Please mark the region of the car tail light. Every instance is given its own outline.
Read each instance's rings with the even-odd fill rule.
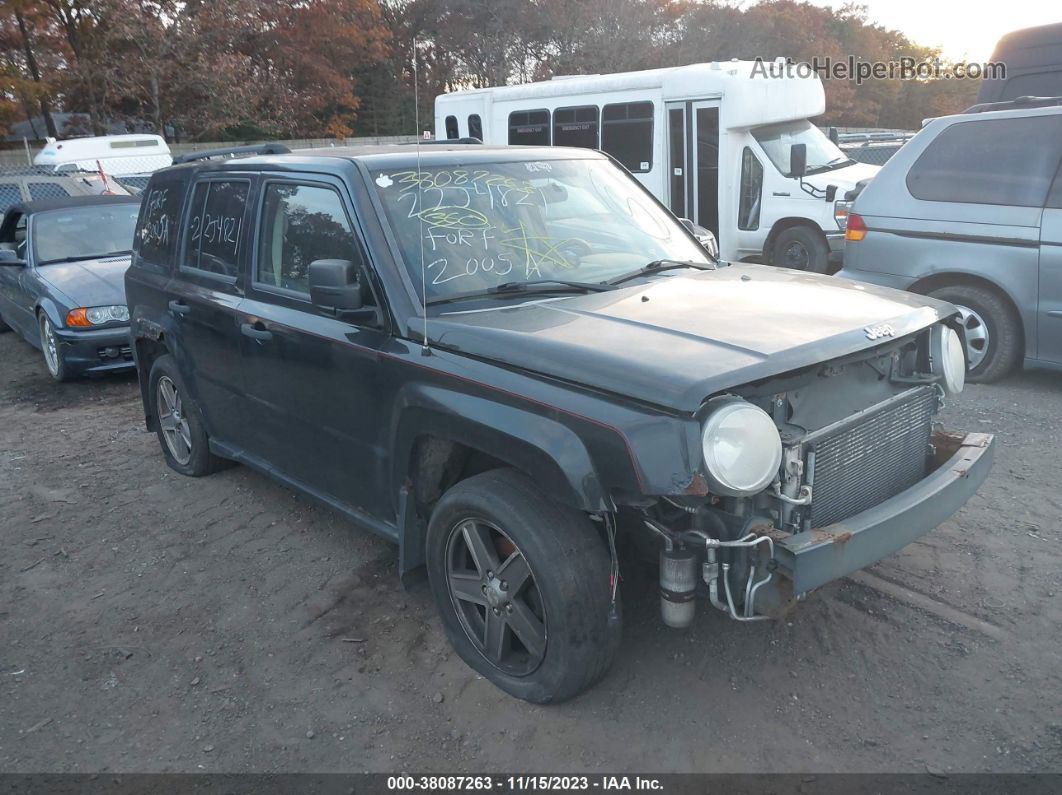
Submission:
[[[864,239],[868,231],[868,229],[862,217],[853,213],[848,214],[845,237],[845,241],[860,241]]]
[[[67,327],[89,327],[92,325],[88,319],[86,308],[77,308],[72,310],[67,314],[65,322]]]

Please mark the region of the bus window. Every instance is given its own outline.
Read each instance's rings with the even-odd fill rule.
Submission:
[[[603,107],[601,127],[601,148],[614,157],[630,171],[634,173],[645,173],[652,169],[653,105],[650,101],[607,105]]]
[[[473,138],[476,138],[482,141],[483,137],[481,117],[477,114],[470,114],[468,117],[468,135]]]
[[[738,228],[742,230],[756,230],[759,226],[760,209],[763,179],[763,167],[749,147],[743,149],[740,186],[738,218]]]
[[[445,118],[445,130],[447,139],[456,139],[460,137],[459,135],[458,122],[456,117],[451,115]]]
[[[560,108],[554,111],[553,126],[553,145],[558,146],[568,146],[595,149],[599,148],[598,136],[599,122],[599,109],[595,106]]]
[[[520,145],[550,145],[550,110],[519,111],[509,114],[509,124],[508,143]]]

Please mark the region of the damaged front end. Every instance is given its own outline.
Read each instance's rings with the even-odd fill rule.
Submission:
[[[986,434],[957,434],[940,429],[935,420],[947,397],[962,389],[962,380],[944,366],[949,353],[943,336],[951,331],[941,324],[846,360],[838,360],[712,396],[702,408],[705,454],[702,496],[668,495],[640,514],[641,523],[663,538],[661,557],[662,614],[668,626],[683,627],[692,622],[698,580],[704,582],[711,604],[739,622],[777,617],[810,590],[877,562],[927,533],[957,511],[985,480],[992,463],[993,437]],[[736,414],[742,406],[744,426],[717,420],[721,409]],[[766,438],[764,417],[769,417],[778,439]],[[754,455],[746,454],[750,439],[758,446]]]

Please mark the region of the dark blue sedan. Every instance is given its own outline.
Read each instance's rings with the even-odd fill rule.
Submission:
[[[59,382],[83,375],[133,367],[128,337],[129,316],[124,291],[124,272],[128,268],[140,198],[131,196],[73,196],[60,199],[27,202],[11,206],[0,225],[0,332],[11,328],[42,352],[47,371]]]

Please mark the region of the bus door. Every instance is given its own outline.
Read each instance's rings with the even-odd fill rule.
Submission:
[[[689,218],[699,225],[712,231],[719,239],[718,200],[719,157],[719,100],[667,103],[669,156],[668,163],[669,206],[678,217]]]

